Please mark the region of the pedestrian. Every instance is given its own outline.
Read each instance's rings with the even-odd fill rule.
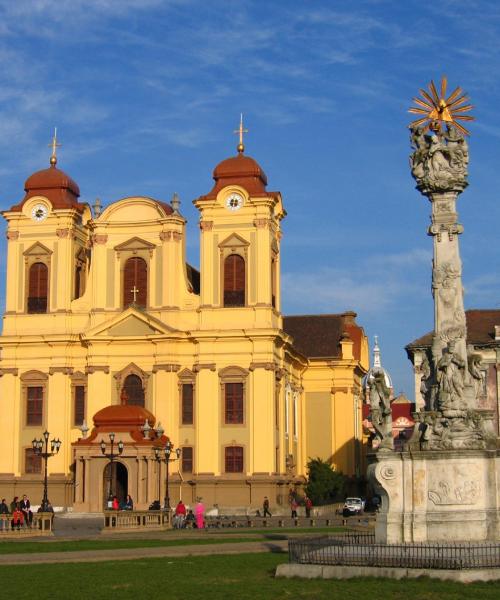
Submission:
[[[297,518],[297,511],[298,505],[297,501],[294,496],[291,501],[291,518]]]
[[[203,529],[205,525],[204,520],[205,507],[204,506],[202,502],[202,498],[198,498],[198,501],[195,508],[196,526],[199,529]]]
[[[306,517],[309,518],[310,518],[311,514],[311,510],[313,505],[312,501],[307,495],[305,498],[305,507]]]
[[[269,510],[269,506],[270,506],[268,497],[266,496],[264,497],[263,506],[263,515],[264,519],[266,516],[272,517],[272,515]]]
[[[19,497],[17,496],[15,496],[10,504],[10,512],[12,515],[17,506],[19,502]]]
[[[1,530],[3,531],[7,531],[9,527],[9,508],[6,502],[5,498],[3,498],[0,504],[0,512]]]
[[[196,522],[195,517],[192,510],[190,508],[186,516],[185,523],[185,527],[187,528],[191,528],[196,527]]]
[[[182,528],[185,526],[186,512],[186,507],[182,501],[183,500],[179,500],[175,510],[174,523],[173,523],[175,528]]]
[[[111,509],[114,510],[118,511],[119,509],[119,502],[117,496],[113,496],[112,502]]]
[[[19,529],[20,531],[22,524],[23,526],[24,518],[24,514],[20,507],[19,503],[17,503],[14,510],[12,514],[12,518],[11,525],[13,531],[16,527],[18,531]]]
[[[25,493],[20,503],[20,508],[23,513],[25,525],[30,528],[32,527],[33,515],[31,508],[30,502],[27,495]]]
[[[124,505],[124,510],[128,510],[132,511],[133,509],[133,501],[132,497],[128,494],[127,494]]]

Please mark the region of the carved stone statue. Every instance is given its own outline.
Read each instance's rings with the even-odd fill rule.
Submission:
[[[469,157],[467,141],[452,125],[447,125],[447,131],[443,133],[437,132],[431,135],[426,135],[421,127],[413,127],[410,131],[411,143],[414,150],[410,158],[410,164],[413,176],[417,182],[417,187],[424,192],[462,191],[467,186],[468,166]]]
[[[464,390],[465,362],[455,350],[455,342],[452,340],[444,350],[443,355],[437,365],[437,380],[439,392],[438,401],[438,408],[443,411],[459,411],[464,409]]]
[[[373,372],[373,378],[369,384],[370,416],[375,432],[375,437],[379,442],[379,448],[390,449],[394,449],[394,444],[392,432],[392,417],[390,395],[390,391],[385,382],[385,373],[381,370]]]
[[[482,359],[481,355],[475,352],[473,346],[468,347],[468,368],[475,390],[475,397],[478,398],[483,394],[483,390],[485,374],[482,368]]]

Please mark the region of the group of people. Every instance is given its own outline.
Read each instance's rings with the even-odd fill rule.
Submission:
[[[120,502],[115,494],[108,502],[108,510],[133,510],[134,506],[132,497],[128,493],[124,500]]]
[[[291,512],[291,518],[297,518],[298,514],[299,502],[303,504],[305,509],[305,514],[306,518],[310,518],[311,514],[311,510],[313,506],[312,500],[307,496],[300,500],[295,491],[291,490],[289,496],[289,501]],[[269,500],[267,496],[265,496],[263,502],[263,517],[272,517],[270,510],[270,504]]]
[[[178,529],[187,528],[205,529],[205,508],[200,497],[197,502],[193,513],[193,509],[187,509],[186,505],[180,499],[177,505],[172,520],[173,527]]]
[[[25,493],[20,501],[18,496],[14,497],[12,502],[8,505],[5,498],[3,498],[0,504],[0,531],[9,531],[9,523],[12,530],[16,529],[19,530],[23,527],[31,528],[33,525],[33,514],[30,501],[27,495]],[[46,508],[46,512],[53,512],[53,509],[49,501]]]

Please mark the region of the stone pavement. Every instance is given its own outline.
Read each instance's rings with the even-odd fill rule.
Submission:
[[[215,544],[162,547],[119,549],[66,552],[35,553],[25,554],[0,555],[0,566],[7,565],[47,564],[54,563],[87,562],[99,562],[109,560],[137,560],[150,558],[173,557],[171,558],[202,555],[225,554],[257,553],[268,552],[287,552],[288,546],[288,540],[275,540],[269,541],[262,540],[253,542]]]

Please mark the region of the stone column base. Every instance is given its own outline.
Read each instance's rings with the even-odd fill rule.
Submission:
[[[375,491],[382,499],[375,532],[377,542],[390,543],[441,541],[483,541],[500,539],[500,459],[495,450],[434,450],[403,452],[380,451],[371,455],[368,470],[368,478]]]

